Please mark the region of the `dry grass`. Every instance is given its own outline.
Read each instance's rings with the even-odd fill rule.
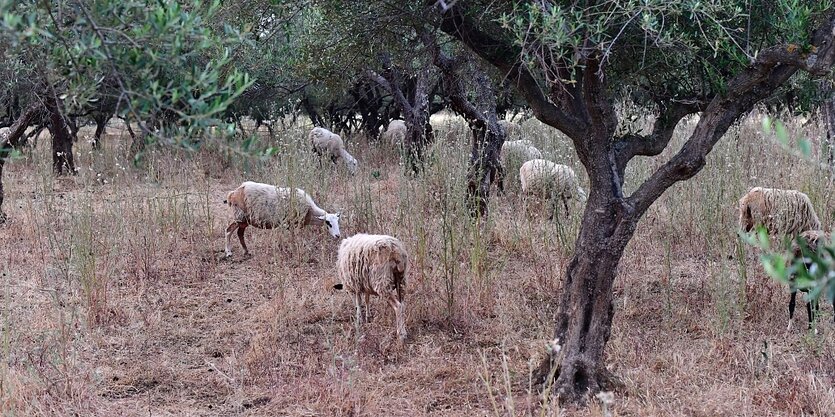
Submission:
[[[529,389],[530,370],[542,355],[579,220],[578,210],[550,224],[542,215],[525,216],[523,204],[513,192],[493,200],[491,218],[477,227],[467,220],[462,199],[468,135],[455,119],[436,119],[439,135],[427,174],[419,179],[405,178],[390,149],[348,141],[362,168],[357,176],[349,179],[343,167],[321,169],[309,153],[304,127],[293,127],[266,141],[282,150],[277,157],[262,161],[211,148],[192,155],[153,148],[141,168],[123,160],[128,140],[111,128],[101,154],[91,153],[87,144],[78,145],[79,176],[55,179],[51,176],[45,141],[26,158],[9,164],[6,174],[8,224],[0,229],[1,317],[0,409],[4,415],[510,415],[604,415],[599,402],[583,410],[537,407],[539,397]],[[809,193],[825,225],[832,225],[835,195],[829,173],[790,155],[761,134],[754,115],[722,141],[697,179],[675,186],[647,214],[625,256],[616,285],[616,318],[607,354],[611,369],[626,383],[624,392],[615,392],[612,415],[764,416],[827,415],[835,411],[835,329],[828,306],[818,337],[805,332],[805,311],[800,307],[795,330],[786,332],[787,291],[765,277],[749,247],[746,256],[737,256],[734,203],[752,185],[793,188]],[[222,197],[244,179],[300,186],[310,192],[323,208],[344,210],[342,230],[346,236],[361,232],[393,234],[405,242],[414,261],[407,290],[407,326],[412,338],[403,349],[394,344],[393,314],[383,300],[373,300],[374,322],[355,333],[351,298],[329,291],[338,244],[322,230],[247,231],[253,257],[245,260],[238,245],[232,260],[222,260],[223,230],[230,218]],[[564,137],[530,121],[522,132],[551,158],[583,172]],[[629,189],[671,154],[639,161],[629,168]],[[818,126],[794,130],[817,139]],[[693,121],[676,134],[679,146]]]

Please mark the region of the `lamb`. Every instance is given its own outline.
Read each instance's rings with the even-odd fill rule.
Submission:
[[[517,140],[513,141],[505,141],[502,146],[500,152],[502,171],[507,172],[514,172],[525,162],[535,159],[541,159],[543,156],[540,150],[535,147],[529,140]],[[504,175],[501,175],[498,180],[498,189],[504,191]]]
[[[807,245],[809,250],[813,253],[818,253],[819,242],[832,238],[822,230],[808,230],[801,233],[799,236]],[[794,277],[792,275],[790,285],[792,285],[789,303],[789,320],[788,329],[791,329],[796,302],[796,297],[798,289],[794,287]],[[792,252],[793,256],[792,260],[799,259],[803,259],[806,269],[811,268],[811,262],[803,257],[802,248],[797,239],[792,242]],[[811,328],[815,319],[817,318],[819,311],[819,307],[818,302],[810,302],[807,302],[807,310],[809,321],[809,328]],[[807,293],[809,289],[801,288],[800,291]],[[833,308],[835,311],[835,299],[833,299]]]
[[[789,235],[793,236],[804,231],[821,229],[820,221],[807,195],[798,191],[758,187],[754,187],[739,200],[739,225],[746,232],[750,232],[756,225],[763,225],[770,235]]]
[[[244,230],[250,225],[258,228],[269,229],[280,226],[291,227],[302,227],[306,225],[325,225],[329,233],[335,238],[340,238],[339,221],[340,214],[329,213],[317,206],[311,197],[304,190],[296,188],[276,187],[271,185],[247,181],[242,183],[237,189],[228,193],[225,203],[232,207],[234,220],[226,229],[226,240],[225,251],[227,257],[231,256],[231,234],[236,231],[245,254],[250,255],[244,239]]]
[[[393,146],[400,146],[405,140],[407,129],[405,122],[403,120],[395,119],[389,123],[386,131],[382,135],[382,139],[385,143],[389,143]]]
[[[575,173],[570,167],[542,159],[534,159],[524,163],[519,170],[520,180],[523,194],[532,195],[538,195],[548,198],[559,196],[563,202],[567,212],[568,210],[567,199],[576,196],[580,201],[585,202],[587,198],[586,193],[580,186]]]
[[[395,312],[396,332],[401,342],[407,338],[405,323],[403,294],[405,283],[405,278],[408,268],[408,254],[402,242],[392,236],[381,235],[358,234],[342,241],[338,251],[337,264],[339,282],[332,287],[337,290],[345,289],[353,294],[356,307],[356,321],[359,328],[362,312],[361,306],[365,304],[365,321],[369,322],[369,295],[384,296]],[[364,295],[364,303],[360,299]]]
[[[309,138],[312,144],[314,152],[321,157],[323,155],[329,155],[334,164],[340,159],[344,160],[349,172],[353,175],[357,172],[358,165],[357,161],[345,148],[344,142],[341,137],[326,129],[321,127],[314,127],[309,134]]]

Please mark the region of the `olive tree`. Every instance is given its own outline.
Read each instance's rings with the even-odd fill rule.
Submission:
[[[136,122],[148,137],[166,144],[193,145],[189,138],[200,138],[205,129],[217,122],[216,118],[250,83],[248,76],[231,66],[231,47],[248,41],[234,28],[226,26],[220,32],[206,23],[219,11],[219,2],[205,3],[198,0],[183,3],[142,0],[125,2],[66,0],[45,2],[0,0],[0,49],[6,62],[0,69],[8,72],[1,79],[16,86],[11,102],[19,101],[28,109],[41,107],[53,136],[53,163],[56,173],[73,172],[72,143],[68,122],[70,114],[84,111],[103,102],[115,103],[110,109]],[[0,168],[13,147],[20,145],[20,135],[39,112],[28,110],[19,115],[10,133],[0,139]]]
[[[704,166],[709,153],[733,123],[800,73],[814,79],[828,75],[835,59],[835,15],[829,2],[793,0],[669,2],[660,0],[575,2],[541,0],[510,2],[477,1],[430,3],[439,27],[501,71],[526,100],[536,118],[569,136],[590,180],[590,192],[572,259],[565,272],[555,326],[555,337],[562,348],[551,355],[540,367],[540,382],[553,388],[566,401],[582,401],[588,393],[604,389],[609,378],[604,363],[604,350],[610,335],[614,315],[613,286],[619,263],[642,215],[673,184],[693,178]],[[701,115],[686,143],[629,194],[624,190],[624,175],[628,164],[637,156],[657,157],[667,147],[678,123],[689,114]],[[633,100],[655,109],[654,125],[649,133],[618,134],[617,102]]]

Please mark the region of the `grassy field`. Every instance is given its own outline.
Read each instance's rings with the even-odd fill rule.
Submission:
[[[761,131],[760,116],[755,114],[730,131],[709,157],[708,165],[694,180],[674,186],[649,210],[625,254],[615,286],[616,313],[606,361],[625,386],[607,406],[596,400],[586,409],[564,409],[552,402],[540,410],[540,396],[530,388],[530,371],[544,354],[564,273],[579,225],[580,203],[551,222],[540,210],[527,210],[515,183],[506,195],[491,199],[491,217],[479,224],[468,221],[463,200],[469,134],[463,122],[453,118],[433,118],[438,135],[424,177],[405,177],[394,150],[358,139],[347,141],[361,168],[355,178],[327,163],[321,170],[306,140],[307,126],[294,126],[258,143],[280,149],[276,157],[259,160],[210,146],[194,153],[152,147],[139,167],[124,158],[129,141],[117,126],[109,127],[102,153],[93,153],[85,142],[77,145],[78,176],[53,178],[46,137],[22,158],[7,164],[5,209],[11,220],[0,228],[0,307],[2,352],[0,366],[0,408],[3,416],[68,415],[136,416],[329,415],[420,415],[711,416],[790,416],[835,414],[835,329],[831,304],[824,307],[819,336],[806,331],[805,307],[799,306],[793,331],[786,331],[788,291],[765,276],[752,249],[737,246],[735,206],[741,195],[754,185],[797,189],[809,194],[826,228],[832,224],[835,201],[831,171],[795,156]],[[401,349],[394,342],[393,314],[383,300],[373,299],[374,322],[355,333],[351,297],[331,291],[338,243],[319,227],[288,231],[247,229],[252,258],[244,258],[236,241],[232,259],[223,259],[224,229],[231,217],[222,199],[244,179],[302,187],[326,210],[342,210],[342,236],[363,232],[392,234],[406,243],[413,262],[407,280],[407,327],[412,339]],[[521,131],[551,159],[574,167],[586,188],[585,174],[565,138],[535,121],[527,121]],[[672,148],[659,157],[636,160],[627,171],[629,191],[678,149],[695,122],[691,120],[679,127]],[[820,127],[793,121],[789,131],[812,139],[819,153]]]

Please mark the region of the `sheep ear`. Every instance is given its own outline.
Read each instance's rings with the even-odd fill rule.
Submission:
[[[326,218],[326,216],[324,215],[319,215],[321,216],[316,216],[317,219],[321,220],[325,220]]]

